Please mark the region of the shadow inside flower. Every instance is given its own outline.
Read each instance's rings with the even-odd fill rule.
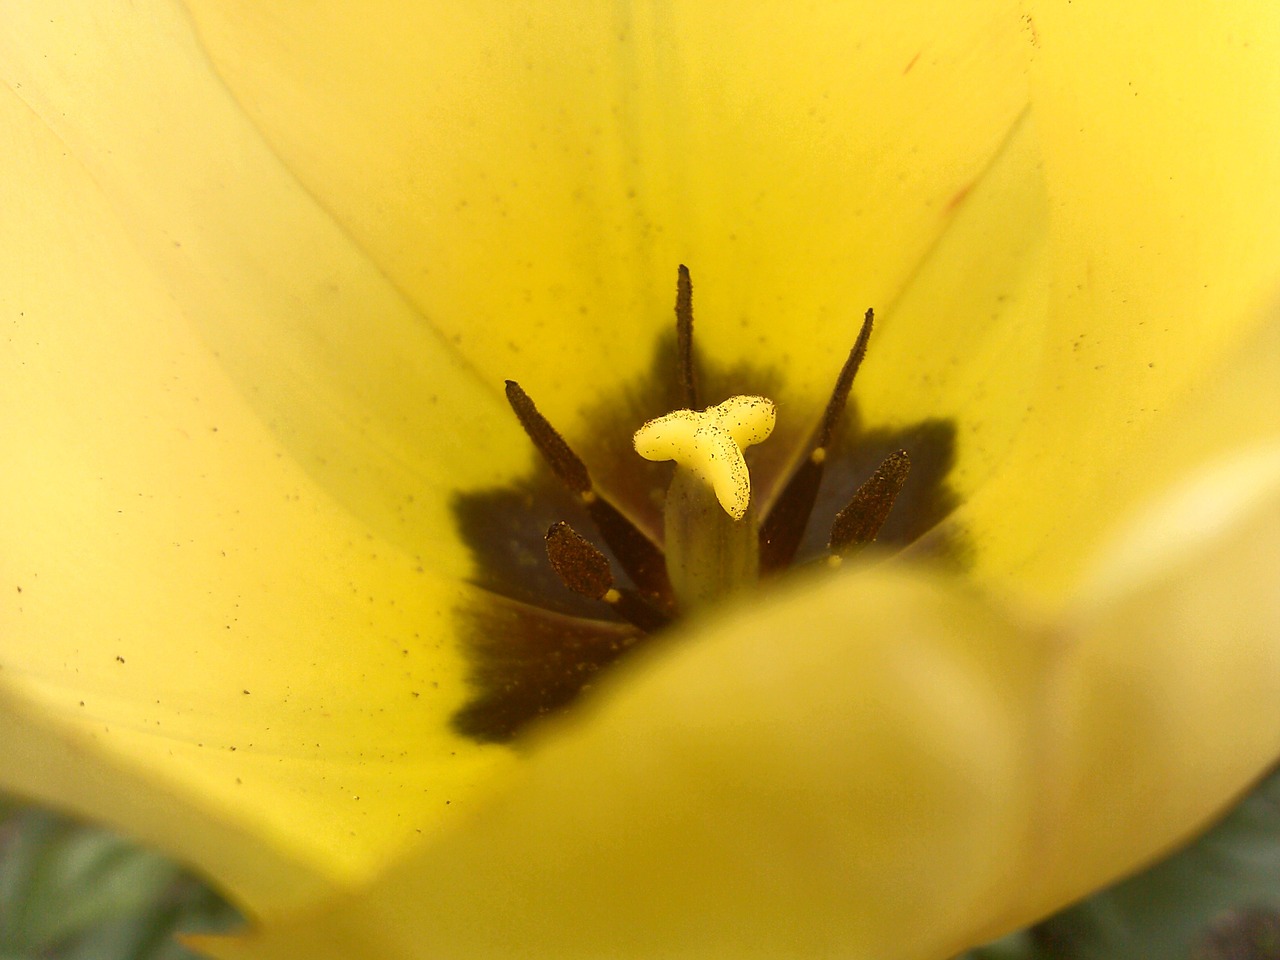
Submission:
[[[578,496],[564,487],[535,454],[529,472],[506,486],[456,494],[451,505],[462,540],[470,548],[476,569],[471,581],[483,591],[455,612],[459,637],[471,662],[472,699],[453,717],[457,731],[481,742],[508,742],[532,721],[565,708],[591,686],[600,670],[659,633],[646,633],[619,618],[608,605],[574,593],[565,586],[548,562],[544,537],[550,525],[564,520],[583,533],[594,529]],[[882,547],[901,548],[936,526],[959,502],[947,479],[956,459],[957,428],[952,420],[932,419],[893,429],[865,429],[851,400],[828,453],[825,477],[794,563],[799,566],[824,557],[833,518],[890,452],[905,448],[911,456],[911,473],[876,541]],[[601,491],[655,542],[662,542],[662,508],[673,465],[641,459],[634,451],[631,438],[641,423],[682,406],[677,370],[675,333],[659,336],[647,374],[635,381],[614,386],[584,408],[587,430],[572,443]],[[817,418],[803,404],[788,404],[785,378],[778,370],[751,364],[722,367],[699,357],[695,363],[704,398],[712,402],[738,394],[760,394],[780,401],[777,427],[767,442],[746,450],[755,497],[766,505],[781,488],[806,446]],[[943,561],[963,566],[966,551],[957,534],[949,534],[930,543],[930,552]],[[620,566],[606,544],[598,544],[621,577]]]

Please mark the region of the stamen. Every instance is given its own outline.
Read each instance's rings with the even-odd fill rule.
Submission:
[[[695,410],[700,408],[694,363],[692,332],[693,323],[691,278],[688,268],[680,263],[678,270],[677,296],[675,309],[676,317],[678,377],[684,396],[684,404],[688,409]]]
[[[750,499],[750,479],[742,449],[766,439],[772,432],[776,419],[776,409],[772,401],[759,396],[736,396],[704,411],[682,410],[646,422],[635,434],[634,441],[637,452],[648,460],[675,460],[679,466],[690,470],[714,490],[720,505],[734,520],[741,520],[746,513]]]
[[[561,436],[541,414],[527,393],[513,380],[505,380],[505,390],[508,401],[525,431],[556,476],[572,491],[580,495],[584,501],[593,494],[591,480],[585,464],[572,450]]]
[[[668,624],[668,618],[648,604],[635,591],[616,587],[608,559],[589,541],[581,536],[566,521],[552,524],[545,536],[547,555],[552,567],[567,587],[580,595],[607,603],[622,617],[647,632],[653,632]]]
[[[522,426],[550,468],[566,487],[579,496],[601,535],[637,588],[654,598],[666,609],[673,605],[673,595],[662,550],[626,517],[595,490],[585,464],[537,409],[532,400],[515,381],[506,380],[506,396]]]
[[[856,375],[866,354],[874,320],[874,309],[868,308],[864,316],[864,320],[856,341],[839,374],[831,397],[825,410],[815,449],[823,451],[823,457],[831,441],[834,429],[844,409]]]
[[[854,551],[858,548],[874,541],[885,522],[907,478],[910,468],[910,458],[904,449],[889,455],[870,478],[861,485],[849,502],[835,517],[828,546],[837,557]]]
[[[586,539],[581,536],[566,522],[561,521],[551,525],[545,536],[547,554],[552,567],[567,587],[581,596],[600,601],[615,584],[607,557]]]
[[[813,509],[823,474],[829,445],[832,441],[836,425],[845,408],[855,376],[866,353],[874,320],[873,309],[866,310],[859,334],[838,376],[815,437],[815,444],[808,457],[800,463],[775,501],[761,525],[760,538],[760,567],[763,574],[787,567],[793,560]]]

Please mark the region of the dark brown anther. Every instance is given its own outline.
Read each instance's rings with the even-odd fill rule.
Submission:
[[[550,527],[545,536],[547,555],[553,569],[568,588],[578,594],[593,600],[602,600],[615,583],[607,557],[585,538],[580,535],[566,522],[560,521]]]
[[[828,546],[833,554],[846,554],[874,541],[885,522],[907,478],[910,468],[910,460],[906,450],[899,450],[886,458],[871,477],[860,486],[846,506],[835,517]]]
[[[677,297],[675,306],[676,320],[678,367],[678,374],[686,408],[693,410],[700,409],[694,362],[692,332],[693,325],[691,276],[687,267],[681,263],[678,268]]]
[[[863,323],[856,341],[839,374],[831,396],[825,410],[814,448],[825,450],[831,442],[835,427],[845,407],[853,382],[866,353],[874,319],[873,310],[869,307],[865,314]]]
[[[568,588],[583,596],[608,603],[620,616],[647,632],[653,632],[668,624],[668,618],[653,607],[634,591],[616,587],[607,557],[566,522],[561,521],[552,525],[545,536],[547,554],[552,567]]]
[[[506,397],[525,431],[548,465],[560,480],[572,491],[585,497],[592,494],[592,484],[585,464],[571,449],[561,436],[540,413],[527,393],[513,380],[505,380]]]
[[[586,466],[539,411],[531,399],[515,381],[506,380],[506,395],[523,428],[553,472],[568,488],[579,496],[601,535],[635,585],[666,609],[673,607],[674,599],[662,550],[616,508],[595,491]]]
[[[760,569],[763,574],[786,568],[793,561],[814,506],[825,469],[827,449],[833,438],[836,425],[845,408],[855,376],[866,353],[874,320],[873,309],[866,310],[859,334],[840,372],[816,433],[810,455],[799,464],[770,509],[760,527]]]

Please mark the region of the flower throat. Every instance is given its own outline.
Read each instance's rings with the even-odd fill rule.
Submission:
[[[610,561],[600,549],[563,520],[552,525],[545,536],[548,561],[566,588],[584,597],[610,605],[617,614],[647,632],[664,626],[674,617],[752,586],[760,578],[790,566],[811,516],[826,465],[828,448],[867,350],[874,318],[869,308],[859,334],[841,370],[806,457],[801,460],[769,510],[761,518],[750,496],[750,478],[742,450],[769,437],[776,417],[773,401],[761,396],[736,396],[702,409],[693,355],[692,283],[687,267],[679,266],[676,303],[677,377],[686,407],[645,423],[635,434],[636,451],[648,460],[674,460],[677,464],[664,507],[664,546],[654,543],[594,488],[588,469],[515,381],[506,381],[507,398],[526,433],[558,479],[582,500],[598,532],[634,586],[617,586]],[[828,541],[827,563],[835,564],[875,540],[907,478],[911,460],[904,449],[891,453],[838,513]]]
[[[642,392],[622,391],[650,408],[644,415],[610,410],[604,436],[587,435],[588,459],[578,455],[515,380],[505,382],[508,402],[547,469],[501,490],[462,495],[454,503],[462,534],[477,557],[481,597],[459,610],[464,647],[471,659],[474,697],[455,714],[454,725],[461,734],[483,741],[509,741],[530,721],[562,709],[593,684],[599,671],[688,613],[749,589],[800,562],[836,565],[880,537],[912,471],[907,517],[894,521],[889,543],[909,542],[935,523],[955,505],[943,482],[953,459],[955,428],[948,421],[926,421],[898,431],[859,431],[857,449],[836,442],[857,370],[866,356],[874,320],[868,309],[817,425],[799,436],[792,416],[778,450],[774,402],[763,396],[719,393],[707,407],[706,384],[748,383],[772,393],[778,377],[753,368],[704,377],[695,353],[691,278],[683,265],[678,271],[674,349],[658,350],[662,363]],[[644,461],[675,460],[657,527],[647,515],[649,482],[658,466]],[[820,501],[830,532],[816,550],[805,531]],[[754,461],[770,483],[755,484],[742,450],[757,443],[763,452]],[[613,470],[604,493],[593,477],[587,461]],[[536,557],[528,529],[540,513],[545,530]],[[915,470],[905,447],[924,453]],[[835,480],[822,488],[834,464]],[[669,404],[661,416],[652,404]]]

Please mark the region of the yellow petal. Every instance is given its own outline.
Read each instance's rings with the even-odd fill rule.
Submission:
[[[853,390],[863,426],[905,431],[925,421],[948,423],[955,428],[954,461],[945,481],[961,502],[983,486],[1024,429],[1029,401],[1043,380],[1049,285],[1048,207],[1040,160],[1037,116],[1030,112],[1018,122],[987,169],[958,202],[950,226],[913,275],[902,296],[887,312],[877,308],[877,326]],[[909,449],[913,461],[922,464],[930,450]]]
[[[1280,566],[1280,441],[1273,439],[1222,458],[1183,481],[1127,524],[1090,572],[1064,631],[1074,639],[1070,669],[1057,693],[1059,725],[1073,732],[1050,762],[1059,762],[1064,773],[1052,781],[1046,826],[1026,852],[1024,896],[1008,924],[1026,921],[1146,864],[1189,837],[1273,765],[1280,752],[1280,608],[1275,599],[1275,575]]]
[[[580,384],[628,376],[646,368],[656,334],[670,325],[676,263],[693,269],[698,338],[708,356],[727,363],[743,358],[775,364],[798,399],[823,400],[869,304],[886,315],[952,221],[967,191],[987,170],[1024,108],[1027,43],[1018,5],[1000,0],[957,5],[857,3],[795,11],[793,4],[772,1],[730,11],[706,3],[651,9],[641,4],[490,2],[467,4],[224,3],[189,3],[210,58],[288,165],[412,300],[490,377],[519,376],[555,422],[575,430],[583,401]],[[942,300],[958,325],[985,324],[999,290],[971,298],[952,285]],[[946,371],[955,353],[930,357],[932,371]],[[916,327],[912,350],[930,335]],[[933,308],[929,323],[949,315]]]
[[[1027,583],[1058,594],[1067,589],[1101,531],[1184,468],[1196,451],[1184,443],[1172,457],[1160,449],[1197,405],[1210,408],[1227,442],[1274,429],[1276,404],[1270,384],[1259,382],[1256,401],[1216,411],[1204,392],[1224,368],[1258,326],[1276,321],[1265,309],[1280,283],[1280,156],[1274,134],[1280,112],[1280,7],[1264,2],[1171,10],[1143,4],[1075,4],[1033,3],[1030,16],[1039,54],[1032,76],[1033,116],[1040,131],[1050,209],[1053,291],[1038,390],[1026,400],[1030,412],[1019,449],[961,518],[973,535],[978,566],[996,577],[1014,571]]]
[[[5,150],[4,297],[10,316],[0,397],[6,416],[0,483],[3,651],[0,780],[9,787],[114,823],[197,864],[250,909],[267,913],[331,883],[361,876],[413,837],[439,829],[496,759],[448,733],[445,720],[462,699],[462,663],[447,614],[464,589],[457,576],[469,563],[453,533],[445,499],[453,482],[479,482],[527,453],[505,447],[505,421],[484,432],[473,427],[496,403],[277,164],[173,24],[147,20],[136,9],[121,22],[150,28],[130,47],[112,25],[59,22],[62,62],[80,56],[96,88],[79,91],[78,127],[45,100],[46,87],[17,79],[3,95]],[[14,76],[52,51],[5,23],[4,62]],[[71,751],[33,762],[37,744]]]
[[[361,894],[216,953],[225,957],[614,956],[905,957],[958,948],[1007,880],[1007,865],[1020,851],[1033,807],[1042,732],[1035,723],[1055,650],[954,585],[883,569],[806,582],[783,597],[704,624],[695,642],[674,643],[614,686],[611,697],[544,744],[511,794],[460,831],[399,865]]]
[[[366,890],[241,940],[204,944],[222,958],[480,956],[497,957],[680,956],[941,958],[1025,923],[1148,861],[1183,839],[1248,786],[1280,751],[1280,645],[1271,582],[1280,559],[1280,446],[1271,444],[1194,479],[1127,532],[1098,563],[1098,585],[1048,631],[973,597],[964,587],[889,567],[818,581],[705,626],[696,643],[670,648],[618,680],[610,701],[545,743],[510,796],[480,813],[469,828],[413,855]]]
[[[156,779],[146,767],[132,763],[129,755],[103,748],[103,740],[113,744],[109,730],[63,722],[51,713],[48,703],[24,696],[7,681],[0,682],[0,747],[4,752],[4,782],[6,791],[56,802],[62,810],[96,821],[125,825],[135,840],[178,853],[185,861],[205,865],[213,878],[242,903],[272,903],[279,909],[323,896],[333,884],[311,863],[296,859],[288,844],[267,836],[262,824],[230,818],[220,808],[220,797],[211,791],[207,796],[174,789],[173,780]],[[250,794],[262,800],[262,791],[251,789]]]
[[[74,223],[76,192],[90,192],[115,221],[105,257],[121,244],[134,243],[160,285],[295,459],[370,529],[414,553],[432,549],[435,570],[465,571],[459,553],[439,550],[435,539],[450,526],[446,496],[458,487],[483,486],[526,463],[526,443],[500,396],[501,380],[480,376],[405,298],[273,153],[205,62],[185,17],[161,0],[152,0],[124,13],[105,3],[97,17],[90,4],[50,17],[32,7],[9,12],[0,46],[16,117],[28,111],[47,129],[38,147],[51,158],[21,198],[45,211],[66,203],[69,225]],[[60,265],[39,271],[54,286]],[[120,323],[132,309],[123,290]],[[40,253],[30,240],[24,252]]]

